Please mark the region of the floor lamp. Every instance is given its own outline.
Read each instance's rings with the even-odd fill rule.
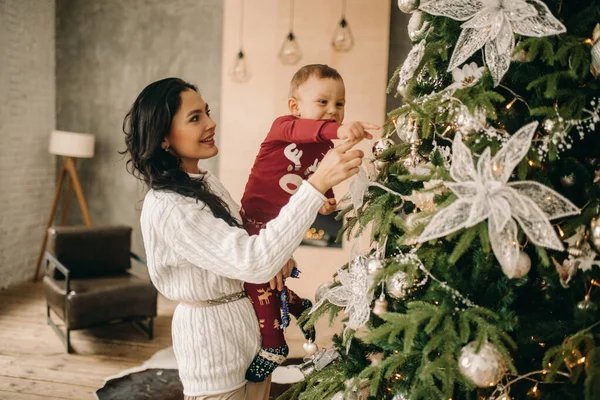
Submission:
[[[63,157],[63,163],[59,174],[57,186],[48,221],[45,231],[42,244],[36,266],[36,269],[33,281],[37,281],[48,238],[48,230],[53,224],[60,197],[66,180],[68,181],[65,198],[62,205],[61,220],[61,225],[65,225],[70,198],[74,190],[86,225],[91,226],[92,224],[85,199],[76,170],[76,158],[92,158],[94,155],[94,134],[59,131],[52,131],[50,138],[49,153]]]

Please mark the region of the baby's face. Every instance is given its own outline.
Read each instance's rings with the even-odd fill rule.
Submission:
[[[332,120],[341,124],[344,118],[345,96],[345,88],[342,81],[329,78],[319,78],[312,76],[304,83],[298,87],[295,97],[297,103],[291,109],[292,114],[300,118],[306,119],[323,120]]]

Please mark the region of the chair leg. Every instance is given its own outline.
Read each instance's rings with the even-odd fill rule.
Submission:
[[[153,338],[153,317],[147,317],[149,318],[138,319],[133,321],[134,325],[147,335],[150,340],[154,339]],[[145,324],[144,321],[148,321]]]
[[[66,350],[69,354],[73,353],[73,349],[70,343],[70,329],[66,328],[66,333],[61,331],[59,327],[55,324],[50,315],[50,308],[47,304],[47,323],[51,326],[65,346]]]
[[[67,328],[66,331],[66,347],[68,355],[73,353],[73,350],[71,346],[70,339],[70,329]]]

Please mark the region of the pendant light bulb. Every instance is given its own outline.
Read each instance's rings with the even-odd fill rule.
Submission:
[[[345,18],[342,17],[334,33],[332,40],[332,45],[335,50],[339,52],[347,52],[351,50],[354,44],[353,36],[350,28]]]
[[[290,31],[283,43],[283,44],[279,53],[279,58],[282,63],[288,65],[292,65],[297,63],[302,57],[302,53],[293,33]]]
[[[249,70],[247,66],[246,59],[244,52],[240,48],[240,50],[236,56],[233,66],[230,72],[230,76],[232,80],[239,83],[243,83],[248,81],[250,77]]]

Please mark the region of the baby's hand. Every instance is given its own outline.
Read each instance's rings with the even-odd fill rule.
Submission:
[[[323,205],[318,212],[322,215],[328,215],[332,213],[336,210],[337,204],[335,198],[329,198]]]
[[[378,125],[367,123],[355,121],[346,124],[342,124],[337,131],[337,135],[338,139],[346,140],[351,141],[357,140],[358,141],[362,140],[363,138],[372,139],[373,135],[365,130],[369,129],[372,130],[377,130],[381,128]]]

